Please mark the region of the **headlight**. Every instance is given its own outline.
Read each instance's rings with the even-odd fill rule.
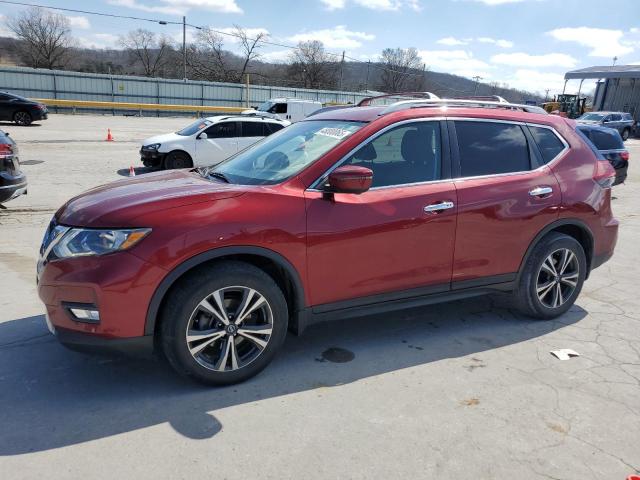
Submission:
[[[128,249],[140,241],[152,231],[148,228],[134,229],[106,230],[71,228],[64,235],[52,250],[54,257],[59,258],[66,258],[82,256],[102,255]]]
[[[145,150],[157,151],[161,145],[160,143],[156,143],[156,144],[147,145],[142,147],[144,151]]]

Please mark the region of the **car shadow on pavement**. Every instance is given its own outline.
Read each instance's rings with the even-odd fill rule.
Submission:
[[[227,407],[315,389],[338,386],[366,378],[445,359],[462,357],[536,338],[579,321],[587,313],[577,306],[555,321],[537,321],[520,317],[512,312],[503,297],[487,297],[460,301],[407,311],[315,325],[309,328],[302,337],[289,336],[279,356],[264,372],[244,383],[227,387],[212,388],[199,385],[178,376],[161,360],[116,359],[86,355],[66,350],[47,332],[42,315],[0,323],[0,457],[68,446],[169,422],[178,433],[193,439],[211,438],[223,428],[215,416],[215,411]],[[333,361],[326,351],[339,353]]]
[[[157,168],[151,167],[134,167],[135,176],[136,175],[141,175],[154,172],[161,171]],[[119,169],[116,173],[121,176],[125,177],[129,177],[130,175],[130,168],[125,168],[121,169]]]

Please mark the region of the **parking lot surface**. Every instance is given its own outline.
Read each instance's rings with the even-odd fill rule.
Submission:
[[[88,356],[66,350],[48,333],[35,286],[35,267],[41,236],[54,211],[72,195],[127,175],[132,164],[143,174],[137,155],[141,140],[149,136],[176,130],[190,121],[184,118],[137,118],[53,115],[39,126],[23,128],[0,124],[18,142],[30,193],[7,204],[0,217],[0,479],[138,478],[171,479],[190,478],[328,478],[621,479],[640,470],[640,201],[639,139],[626,142],[631,154],[628,183],[614,188],[613,210],[621,223],[617,252],[611,261],[593,272],[575,306],[557,321],[537,322],[516,315],[504,297],[477,298],[396,313],[313,326],[301,337],[289,336],[279,357],[262,374],[241,385],[208,389],[178,377],[163,362]],[[569,347],[581,355],[561,362],[549,352]],[[104,142],[109,127],[116,142]]]

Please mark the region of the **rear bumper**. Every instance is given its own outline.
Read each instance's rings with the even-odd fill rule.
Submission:
[[[619,166],[615,167],[616,176],[614,184],[613,183],[614,186],[622,183],[626,180],[627,176],[628,164],[628,162],[624,162],[624,165]]]
[[[14,176],[10,175],[6,172],[0,172],[0,203],[8,201],[27,192],[27,180],[26,175],[20,173]]]

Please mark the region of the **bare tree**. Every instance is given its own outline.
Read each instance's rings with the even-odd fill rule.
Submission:
[[[143,75],[149,77],[157,76],[160,72],[167,65],[172,49],[171,43],[169,38],[163,35],[159,36],[153,32],[143,29],[139,29],[131,31],[126,35],[120,37],[119,42],[122,47],[126,50],[129,56],[131,64],[139,64],[142,68]]]
[[[223,40],[221,35],[214,31],[208,28],[204,28],[198,31],[195,42],[188,47],[187,54],[187,62],[192,72],[194,78],[210,81],[229,81],[234,80],[233,75],[228,65],[230,60],[230,54],[223,50]]]
[[[401,49],[403,48],[387,48],[383,50],[381,57],[382,63],[385,69],[381,75],[382,89],[388,92],[400,92],[411,86],[415,88],[416,80],[423,79],[424,75],[418,76],[418,71],[423,70],[423,65],[417,50],[414,48]]]
[[[260,32],[255,35],[255,37],[250,37],[248,31],[237,25],[234,25],[234,34],[239,41],[243,59],[242,67],[237,73],[236,81],[242,81],[245,74],[246,73],[250,63],[260,57],[258,50],[261,47],[260,42],[266,39],[268,34],[264,32]]]
[[[325,88],[335,86],[336,62],[326,53],[322,42],[315,40],[299,43],[296,50],[291,54],[289,72],[304,88]]]
[[[69,49],[72,45],[72,40],[69,20],[62,15],[50,12],[41,8],[33,7],[16,16],[8,18],[6,22],[8,28],[20,39],[19,46],[19,54],[25,64],[34,68],[64,68],[69,60]]]

